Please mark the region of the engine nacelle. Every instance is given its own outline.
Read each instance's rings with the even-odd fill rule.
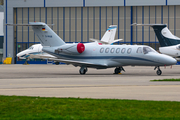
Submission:
[[[85,50],[85,45],[83,43],[79,43],[77,44],[67,44],[60,46],[61,47],[57,49],[56,48],[55,53],[60,54],[60,53],[73,54],[80,54],[84,52]]]

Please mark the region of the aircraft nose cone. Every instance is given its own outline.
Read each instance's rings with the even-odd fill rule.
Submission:
[[[176,59],[169,56],[168,56],[167,60],[167,64],[165,65],[173,65],[177,63],[177,60]]]
[[[20,57],[22,55],[19,53],[15,56]]]
[[[177,60],[173,58],[172,57],[171,62],[172,64],[176,64],[177,62]]]

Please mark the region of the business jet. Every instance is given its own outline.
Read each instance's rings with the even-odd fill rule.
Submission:
[[[27,49],[22,51],[17,54],[18,59],[26,59],[25,63],[28,63],[26,62],[30,59],[43,59],[56,58],[56,57],[47,53],[42,51],[43,46],[40,44],[37,44],[33,45]],[[94,41],[95,44],[97,42],[99,44],[112,44],[116,42],[123,40],[121,39],[114,40],[117,28],[117,25],[110,25],[107,30],[103,36],[101,40],[97,40],[97,39],[90,38],[91,41]],[[60,62],[55,62],[56,65],[60,64],[58,63]]]
[[[115,67],[114,72],[116,74],[120,73],[124,70],[123,66],[129,66],[127,65],[136,66],[155,66],[154,70],[157,69],[157,75],[161,75],[162,71],[160,70],[160,66],[165,66],[172,65],[176,64],[177,60],[169,56],[162,54],[160,54],[150,47],[145,45],[101,45],[97,43],[96,44],[92,43],[82,44],[84,43],[78,43],[66,44],[48,25],[44,23],[40,22],[31,22],[28,24],[6,24],[9,25],[28,26],[32,26],[32,28],[38,38],[40,42],[43,47],[42,50],[47,53],[56,57],[57,58],[50,58],[53,60],[76,66],[80,66],[79,74],[85,74],[89,70],[86,68],[106,69]]]
[[[161,47],[159,47],[159,51],[164,54],[174,57],[176,57],[177,60],[180,60],[180,38],[179,38],[171,33],[167,27],[167,25],[165,24],[138,24],[135,23],[131,25],[144,26],[149,26],[153,28],[155,33],[157,37]]]

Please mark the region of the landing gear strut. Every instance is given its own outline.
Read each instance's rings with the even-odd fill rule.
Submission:
[[[161,75],[162,73],[162,72],[159,67],[160,66],[156,66],[154,69],[154,70],[159,69],[156,71],[157,75]]]
[[[87,67],[84,67],[82,66],[79,71],[79,72],[81,75],[86,74],[87,70],[88,72]]]
[[[116,67],[114,71],[114,74],[122,73],[120,72],[122,71],[126,72],[125,71],[123,67]]]
[[[24,64],[24,65],[28,65],[28,58],[26,58],[26,60]]]

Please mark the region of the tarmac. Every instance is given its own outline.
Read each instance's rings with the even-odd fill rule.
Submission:
[[[144,100],[167,101],[180,101],[180,82],[152,82],[149,80],[159,79],[180,78],[180,65],[168,66],[165,68],[161,66],[162,74],[161,76],[156,75],[156,72],[153,67],[139,66],[131,67],[133,66],[125,66],[124,68],[126,72],[122,72],[122,74],[113,74],[114,68],[99,70],[88,68],[88,72],[84,75],[79,75],[79,67],[75,67],[71,65],[21,65],[13,64],[11,65],[0,65],[0,95],[6,95],[29,96],[52,97],[61,97],[65,98],[69,97],[78,98],[84,98],[107,99],[123,99]]]

